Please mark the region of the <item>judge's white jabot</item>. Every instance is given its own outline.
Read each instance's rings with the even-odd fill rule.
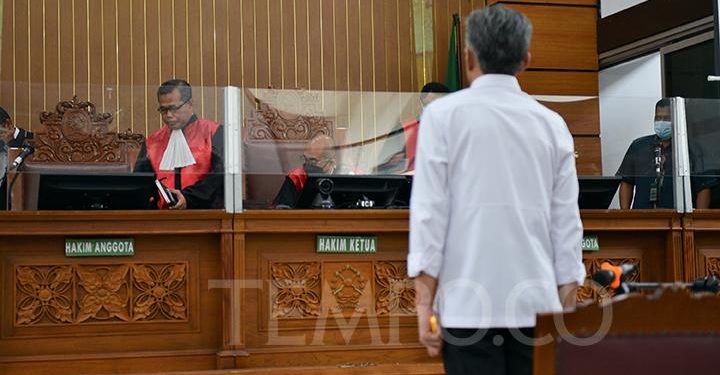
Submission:
[[[196,160],[193,156],[189,146],[181,129],[173,129],[169,141],[160,164],[160,170],[167,171],[171,171],[177,168],[180,168],[196,164]]]

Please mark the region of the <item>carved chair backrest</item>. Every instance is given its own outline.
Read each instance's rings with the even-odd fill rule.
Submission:
[[[251,206],[255,205],[260,207],[269,205],[281,186],[286,174],[293,168],[302,164],[302,156],[306,143],[318,135],[326,135],[334,138],[334,123],[330,118],[314,116],[292,114],[278,109],[253,97],[254,107],[250,109],[245,117],[243,131],[243,170],[245,174],[245,192],[246,205]]]
[[[80,101],[75,96],[72,100],[59,102],[53,112],[42,112],[40,116],[40,127],[34,133],[34,138],[28,141],[35,147],[35,152],[25,160],[23,177],[12,189],[12,205],[15,210],[31,210],[37,208],[38,174],[46,172],[131,172],[141,146],[144,141],[144,135],[130,132],[118,133],[110,128],[113,118],[111,113],[98,113],[93,103]]]

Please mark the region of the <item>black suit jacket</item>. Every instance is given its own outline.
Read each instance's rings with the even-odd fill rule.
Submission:
[[[11,147],[16,148],[22,147],[26,140],[33,138],[33,133],[22,128],[18,128],[19,132],[15,138],[8,142],[7,147]],[[7,177],[6,173],[0,181],[0,210],[6,210],[7,208],[6,200],[7,196]],[[3,142],[0,142],[0,152],[6,152],[5,146],[1,144]],[[9,165],[13,161],[8,160]]]

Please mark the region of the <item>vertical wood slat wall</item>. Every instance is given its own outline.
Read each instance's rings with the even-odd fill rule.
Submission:
[[[459,12],[464,18],[472,9],[482,7],[486,0],[432,0],[433,34],[433,52],[424,56],[415,55],[413,28],[412,0],[3,0],[2,60],[0,70],[0,105],[10,110],[20,126],[37,126],[39,111],[50,110],[60,100],[69,99],[75,94],[96,104],[99,110],[114,113],[117,129],[146,133],[158,128],[161,122],[156,112],[155,88],[164,80],[173,77],[187,78],[193,85],[210,87],[230,85],[250,87],[299,88],[336,90],[389,91],[417,91],[418,82],[444,81],[452,15]],[[597,95],[596,0],[527,1],[499,1],[527,13],[534,22],[536,33],[533,46],[535,62],[529,71],[521,76],[522,87],[534,94],[565,95]],[[196,107],[203,116],[217,119],[221,109],[217,102],[218,90],[207,89],[196,93]],[[418,73],[417,58],[429,59],[430,70]]]
[[[74,95],[97,104],[99,111],[114,113],[117,129],[145,133],[158,129],[160,120],[156,112],[155,89],[160,82],[173,77],[187,78],[194,86],[216,87],[227,86],[379,91],[416,91],[411,0],[3,0],[2,61],[0,71],[0,105],[10,110],[17,123],[23,126],[37,126],[39,111],[52,110],[57,101],[70,99]],[[196,109],[204,116],[217,119],[221,109],[216,100],[220,90],[207,89],[195,94]],[[481,0],[454,0],[459,3]]]

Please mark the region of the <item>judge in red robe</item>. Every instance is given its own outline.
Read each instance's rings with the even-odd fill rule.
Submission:
[[[192,98],[192,89],[189,83],[183,80],[170,80],[161,85],[157,93],[159,105],[158,110],[161,114],[164,124],[162,128],[148,136],[145,143],[142,147],[134,171],[139,172],[154,172],[160,180],[176,198],[177,203],[170,207],[163,201],[158,201],[158,207],[174,209],[206,209],[223,207],[223,135],[222,126],[213,121],[199,118],[194,114]]]
[[[397,142],[403,142],[401,150],[393,153],[382,163],[376,167],[376,173],[385,174],[391,174],[410,173],[414,172],[414,168],[417,140],[420,122],[418,118],[405,121],[388,133],[389,138],[385,144],[384,149],[391,150],[396,150],[400,147]],[[440,83],[434,82],[430,82],[422,88],[419,99],[422,107],[425,107],[438,98],[450,92],[448,87]],[[395,137],[401,133],[403,134],[403,138]],[[388,153],[384,150],[383,155]]]

